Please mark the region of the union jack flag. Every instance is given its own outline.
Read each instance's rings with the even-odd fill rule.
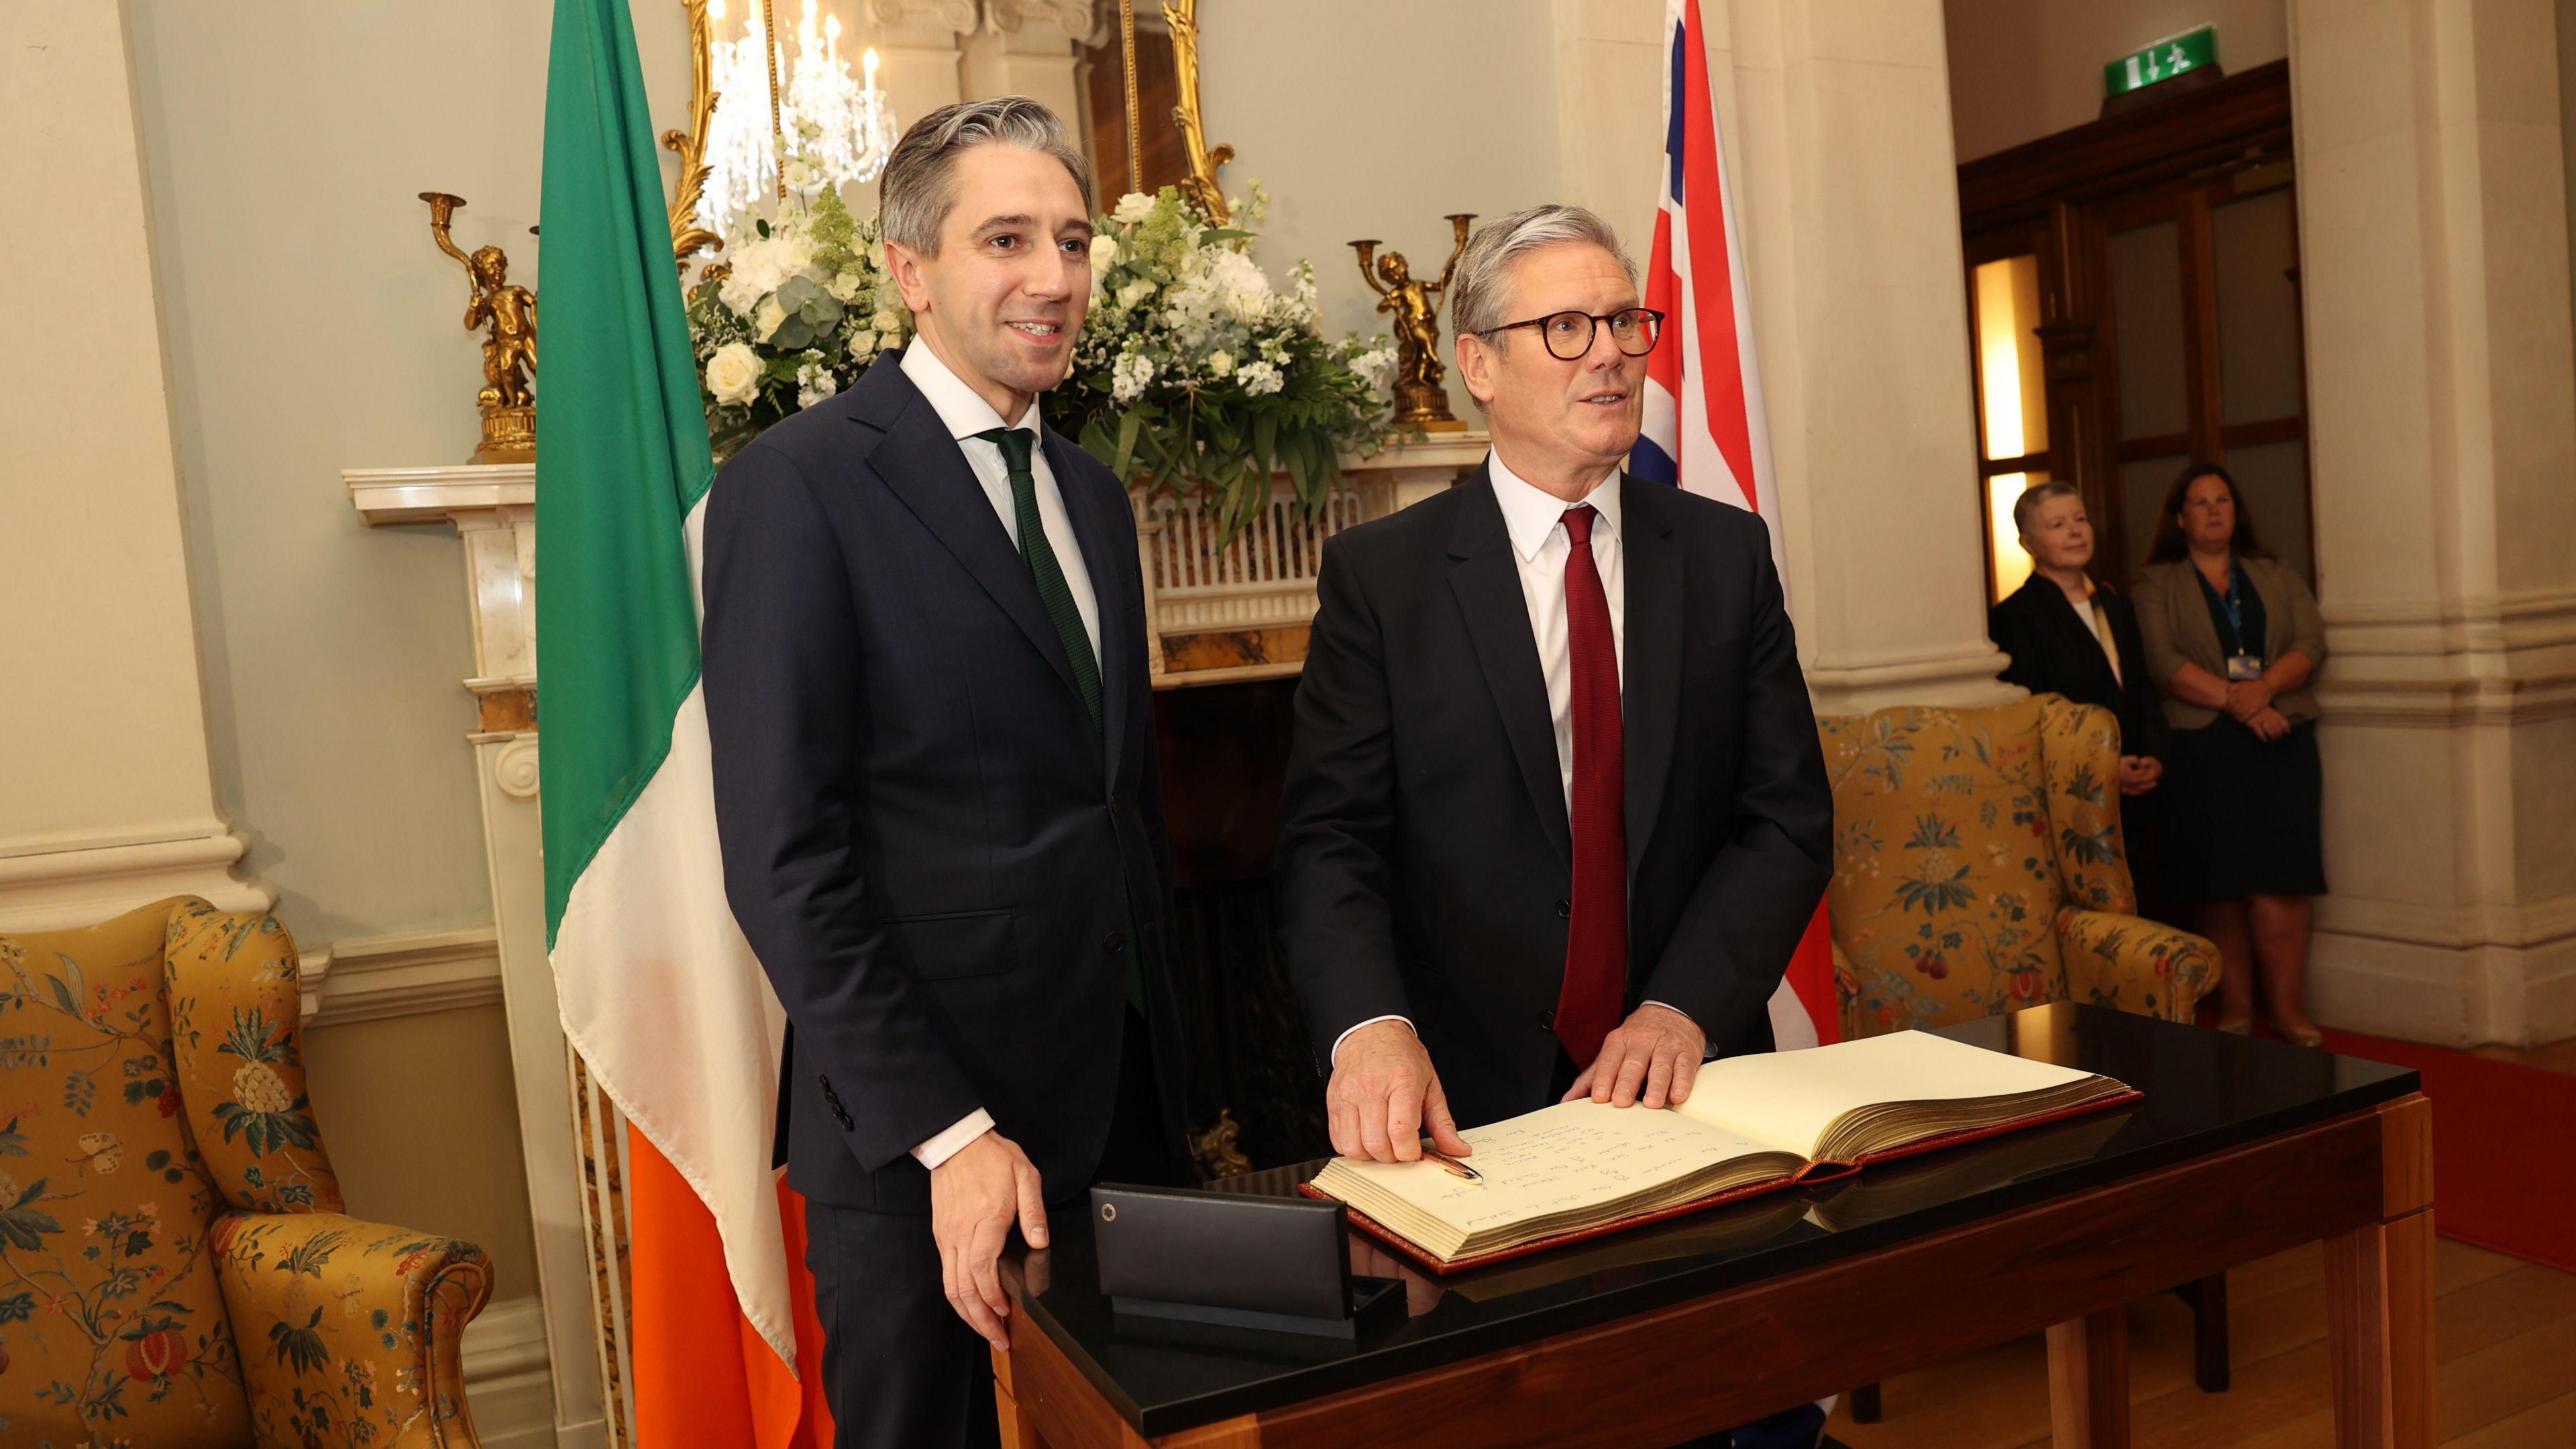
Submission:
[[[1666,0],[1668,56],[1664,95],[1666,161],[1645,291],[1646,305],[1666,315],[1661,343],[1648,355],[1642,434],[1630,457],[1629,472],[1756,512],[1767,527],[1774,564],[1782,573],[1782,524],[1764,413],[1740,234],[1714,101],[1698,0]],[[1840,1034],[1826,910],[1821,901],[1770,1005],[1775,1036],[1782,1049],[1837,1041]]]

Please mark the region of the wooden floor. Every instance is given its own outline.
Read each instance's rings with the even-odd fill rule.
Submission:
[[[2132,1424],[2136,1449],[2293,1449],[2333,1445],[2322,1248],[2313,1244],[2230,1273],[2233,1385],[2228,1393],[2204,1396],[2192,1383],[2189,1310],[2168,1295],[2132,1306]],[[2445,1239],[2437,1256],[2438,1442],[2468,1449],[2568,1449],[2576,1444],[2576,1276]],[[1856,1449],[2019,1449],[2049,1444],[2044,1346],[2035,1336],[1892,1380],[1882,1387],[1882,1422],[1858,1426],[1839,1405],[1829,1432]],[[2576,1040],[2534,1049],[2485,1048],[2478,1054],[2576,1075]]]

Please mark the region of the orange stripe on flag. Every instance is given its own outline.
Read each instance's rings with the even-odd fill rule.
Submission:
[[[637,1449],[709,1449],[713,1446],[742,1446],[746,1449],[828,1449],[835,1437],[820,1382],[821,1333],[806,1265],[803,1200],[780,1181],[778,1191],[792,1281],[797,1353],[808,1369],[801,1383],[739,1311],[713,1216],[661,1153],[630,1123],[628,1176],[632,1278],[630,1332]]]

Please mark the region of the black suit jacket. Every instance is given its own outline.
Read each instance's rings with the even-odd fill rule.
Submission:
[[[1398,1013],[1414,1020],[1460,1122],[1477,1124],[1545,1106],[1558,1051],[1551,1018],[1562,980],[1571,874],[1569,822],[1544,679],[1507,529],[1483,472],[1449,492],[1340,535],[1326,545],[1284,796],[1279,856],[1286,951],[1323,1071],[1337,1036],[1369,1017]],[[1831,800],[1814,721],[1763,525],[1753,514],[1656,483],[1623,478],[1625,820],[1630,888],[1628,1008],[1650,998],[1686,1010],[1725,1055],[1771,1048],[1767,1004],[1830,876]]]
[[[1105,467],[1049,431],[1042,440],[1098,600],[1105,729],[1095,729],[1027,568],[938,413],[889,356],[845,393],[773,426],[726,465],[714,484],[705,520],[704,681],[727,898],[789,1015],[793,1040],[783,1088],[791,1184],[822,1202],[889,1211],[927,1211],[929,1177],[908,1151],[981,1105],[1042,1170],[1050,1202],[1087,1186],[1111,1123],[1126,999],[1127,953],[1141,950],[1167,1125],[1178,1148],[1182,1016],[1166,961],[1169,873],[1145,654],[1141,581],[1129,504]]]
[[[2119,719],[2123,753],[2163,758],[2168,742],[2160,691],[2148,665],[2135,613],[2128,599],[2107,584],[2097,583],[2094,601],[2108,616],[2121,667],[2115,676],[2092,629],[2057,584],[2035,573],[2022,587],[1989,610],[1989,635],[2010,658],[1999,678],[2038,693],[2056,693],[2071,700],[2108,709]]]

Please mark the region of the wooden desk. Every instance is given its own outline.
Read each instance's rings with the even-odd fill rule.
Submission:
[[[2117,1076],[2147,1093],[2135,1107],[1883,1167],[1802,1193],[1776,1195],[1527,1260],[1440,1279],[1407,1272],[1409,1318],[1352,1345],[1117,1320],[1093,1285],[1088,1215],[1059,1212],[1053,1250],[1005,1262],[1016,1304],[1013,1350],[994,1357],[1005,1444],[1012,1449],[1128,1449],[1146,1445],[1278,1449],[1377,1445],[1661,1447],[2045,1327],[2057,1447],[2127,1445],[2126,1303],[2313,1239],[2327,1242],[2338,1445],[2401,1449],[2433,1443],[2431,1114],[2414,1072],[2064,1003],[1946,1030],[1946,1035]],[[1312,1166],[1229,1181],[1238,1191],[1288,1191]]]

